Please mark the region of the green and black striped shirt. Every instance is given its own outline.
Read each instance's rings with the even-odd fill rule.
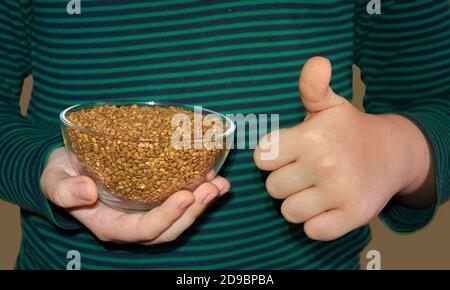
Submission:
[[[232,1],[81,0],[80,11],[67,8],[68,0],[0,0],[0,198],[20,205],[23,236],[16,269],[66,269],[68,250],[79,250],[83,269],[106,269],[110,268],[139,269],[263,269],[358,268],[358,254],[370,239],[369,227],[362,227],[335,241],[321,242],[308,239],[301,226],[287,223],[279,213],[279,204],[266,193],[262,173],[254,166],[251,150],[234,150],[221,173],[232,182],[232,193],[220,200],[175,242],[152,247],[107,244],[98,240],[75,220],[46,200],[40,188],[39,179],[49,153],[62,142],[58,121],[58,113],[68,106],[89,100],[115,98],[151,99],[200,105],[225,113],[280,114],[280,127],[294,126],[304,118],[304,109],[299,101],[297,84],[299,69],[309,57],[321,54],[333,62],[332,88],[347,99],[352,97],[352,63],[359,64],[366,86],[365,109],[372,113],[399,113],[413,120],[428,138],[435,161],[438,202],[430,208],[416,210],[389,203],[380,216],[393,230],[407,233],[425,226],[432,218],[437,209],[450,195],[450,22],[448,0],[381,1],[381,14],[369,14],[366,0]],[[23,79],[30,74],[34,76],[34,87],[27,117],[19,115],[19,99]]]

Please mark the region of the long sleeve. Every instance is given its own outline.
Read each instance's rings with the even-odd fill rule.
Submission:
[[[64,228],[72,228],[78,226],[75,222],[66,216],[64,212],[53,207],[42,193],[40,186],[40,177],[48,156],[54,148],[62,145],[62,140],[58,122],[51,123],[29,117],[23,117],[20,113],[19,104],[21,91],[24,78],[31,73],[31,23],[32,19],[28,0],[1,0],[0,5],[0,198],[20,206],[24,210],[44,216],[57,225]]]
[[[450,25],[449,2],[445,0],[393,1],[381,1],[381,14],[368,15],[366,8],[368,1],[356,1],[354,49],[355,63],[361,68],[362,78],[366,85],[365,108],[368,113],[396,113],[407,117],[420,128],[428,140],[432,154],[436,175],[436,187],[437,201],[432,207],[421,209],[414,209],[399,205],[392,201],[387,206],[380,214],[382,221],[395,231],[405,233],[420,229],[431,221],[439,206],[449,198],[450,194]]]

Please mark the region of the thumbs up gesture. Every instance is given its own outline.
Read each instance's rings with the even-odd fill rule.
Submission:
[[[432,203],[434,196],[430,186],[431,159],[426,139],[418,128],[409,120],[399,115],[374,115],[361,112],[344,98],[334,93],[329,84],[331,77],[331,64],[326,58],[314,57],[304,65],[299,82],[301,99],[307,112],[305,120],[297,126],[277,131],[263,137],[254,155],[256,165],[262,170],[271,171],[266,182],[267,191],[274,198],[283,200],[281,211],[286,220],[293,223],[304,224],[304,231],[312,239],[327,241],[338,238],[354,229],[366,224],[383,209],[393,195],[401,199],[421,200],[416,206],[426,206]],[[273,158],[262,158],[273,145],[279,146],[278,154]],[[426,188],[426,194],[421,193]]]

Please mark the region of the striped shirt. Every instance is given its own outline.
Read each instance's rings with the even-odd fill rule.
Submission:
[[[81,0],[80,8],[66,0],[1,0],[0,6],[0,198],[21,206],[22,241],[16,269],[66,269],[68,250],[79,250],[83,269],[314,269],[355,269],[359,267],[358,255],[370,239],[369,227],[362,227],[332,242],[312,241],[304,234],[302,225],[288,224],[279,213],[280,202],[272,200],[265,190],[264,175],[254,164],[251,150],[233,150],[221,173],[232,182],[232,193],[218,201],[186,232],[174,242],[151,247],[135,245],[118,245],[102,242],[64,211],[48,202],[41,191],[39,180],[48,155],[55,148],[63,145],[57,116],[63,108],[88,100],[115,98],[167,101],[199,105],[224,113],[280,114],[280,127],[297,125],[304,117],[304,108],[299,101],[297,85],[299,70],[308,58],[319,54],[329,58],[333,65],[332,88],[339,94],[349,99],[352,95],[352,63],[360,65],[366,86],[365,109],[371,113],[397,113],[408,117],[420,127],[429,141],[435,164],[438,201],[431,208],[413,209],[390,202],[380,215],[384,222],[397,232],[411,232],[429,224],[439,205],[450,196],[450,24],[448,0],[381,1],[381,15],[367,8],[368,0],[233,1],[211,1]],[[35,81],[27,117],[19,115],[19,99],[23,78],[32,73]]]

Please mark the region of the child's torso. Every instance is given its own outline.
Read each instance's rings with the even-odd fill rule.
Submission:
[[[35,85],[28,114],[57,123],[59,113],[63,108],[86,100],[116,98],[139,98],[196,104],[225,113],[279,114],[281,127],[293,126],[302,120],[304,114],[298,95],[298,76],[301,65],[311,56],[324,55],[333,62],[333,89],[344,96],[351,97],[353,50],[353,1],[165,1],[81,0],[80,10],[67,8],[68,0],[33,0],[32,5],[33,22],[32,63]],[[18,268],[31,256],[36,256],[35,267],[65,267],[67,250],[76,249],[82,254],[82,268],[274,268],[357,267],[358,254],[369,238],[367,228],[360,229],[334,242],[326,243],[311,241],[303,234],[301,225],[288,224],[279,213],[279,203],[272,200],[265,191],[263,176],[252,162],[252,149],[233,151],[221,174],[232,181],[232,190],[229,196],[219,201],[187,232],[177,242],[156,247],[116,246],[100,244],[86,231],[68,237],[38,217],[25,214],[23,220],[25,238]],[[46,259],[38,259],[42,254]]]

